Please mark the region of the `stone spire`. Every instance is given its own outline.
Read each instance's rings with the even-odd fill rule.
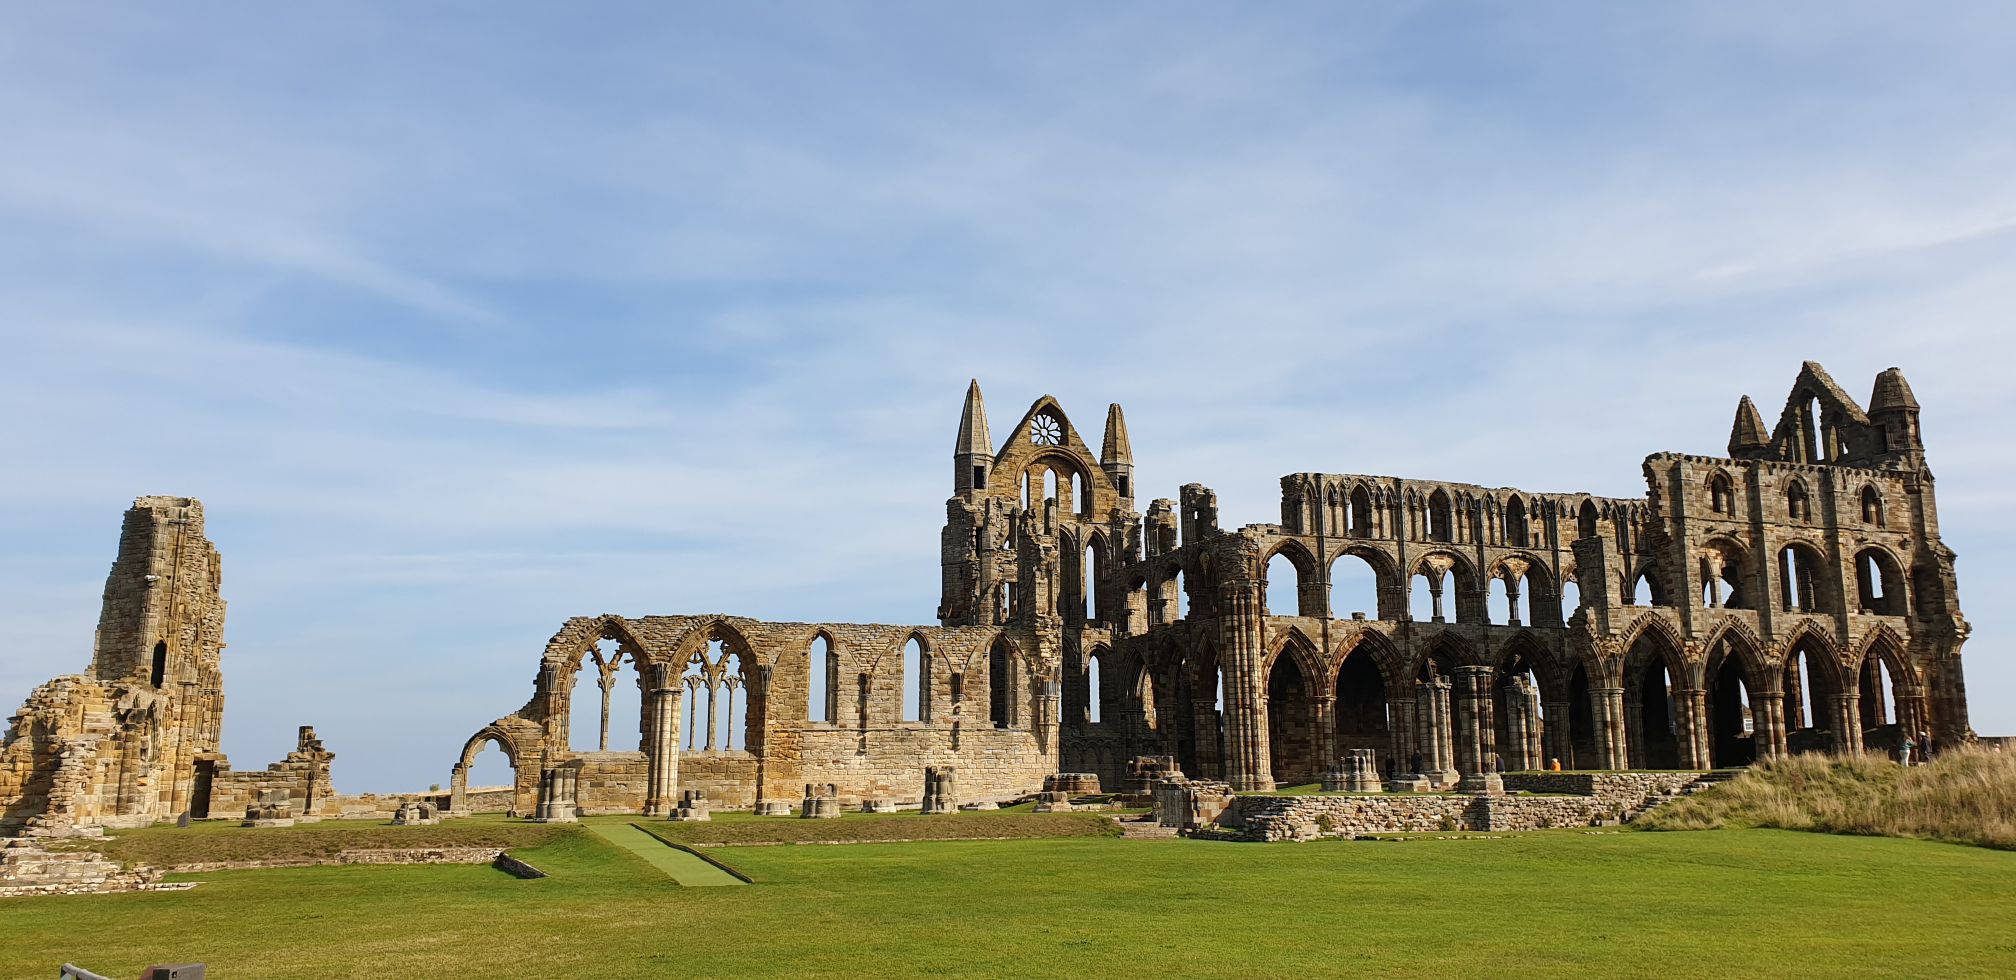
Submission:
[[[1768,445],[1770,438],[1760,413],[1751,398],[1746,395],[1741,398],[1736,412],[1728,447],[1730,456],[1737,458],[1753,458]]]
[[[1882,412],[1900,410],[1918,411],[1920,407],[1900,368],[1890,367],[1878,375],[1872,394],[1868,413],[1872,416]]]
[[[976,378],[969,383],[962,411],[954,455],[993,455],[983,397]]]
[[[970,382],[962,411],[955,451],[955,491],[984,491],[994,458],[982,394],[976,379]]]
[[[1123,413],[1120,404],[1114,403],[1108,406],[1101,458],[1102,465],[1109,466],[1116,464],[1132,466],[1132,454]]]
[[[1868,416],[1876,428],[1880,440],[1881,452],[1887,455],[1919,453],[1923,449],[1919,423],[1920,406],[1899,368],[1890,367],[1878,375],[1872,394]]]
[[[1132,453],[1122,410],[1119,404],[1114,403],[1109,406],[1105,427],[1101,457],[1101,467],[1113,484],[1121,501],[1131,501],[1133,494],[1133,474]],[[1131,509],[1131,503],[1123,504],[1123,509]]]

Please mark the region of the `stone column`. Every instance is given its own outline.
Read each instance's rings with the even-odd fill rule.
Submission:
[[[652,664],[649,668],[649,692],[647,745],[648,767],[645,816],[663,816],[669,814],[676,804],[677,793],[682,691],[679,675],[668,664]]]
[[[1786,754],[1786,731],[1783,709],[1783,695],[1778,692],[1752,692],[1750,698],[1753,721],[1753,741],[1759,761],[1780,758]]]
[[[1460,789],[1472,793],[1503,792],[1502,782],[1492,768],[1490,759],[1495,741],[1495,727],[1491,697],[1492,668],[1485,666],[1464,666],[1455,668],[1456,687],[1454,705],[1455,730],[1454,737],[1457,765],[1461,774]]]
[[[1623,726],[1623,689],[1619,687],[1603,687],[1591,689],[1592,706],[1597,728],[1597,767],[1604,769],[1629,768],[1628,743]]]
[[[1516,678],[1504,689],[1506,698],[1507,732],[1511,743],[1502,749],[1508,770],[1536,770],[1544,768],[1541,732],[1541,712],[1538,692],[1530,679],[1522,676]]]
[[[1326,768],[1340,760],[1336,739],[1335,698],[1327,696],[1312,697],[1313,727],[1312,738],[1314,757],[1321,762],[1321,767]]]
[[[1568,701],[1545,702],[1542,731],[1545,757],[1537,768],[1548,769],[1554,760],[1559,760],[1565,769],[1573,769],[1575,765],[1573,755],[1571,722],[1572,712],[1572,702]]]
[[[1031,720],[1032,732],[1036,739],[1039,752],[1045,755],[1056,755],[1061,745],[1061,735],[1059,721],[1061,713],[1061,684],[1051,676],[1035,680],[1035,689],[1031,704],[1033,716]]]
[[[1207,779],[1222,779],[1222,760],[1220,756],[1220,731],[1217,702],[1213,699],[1197,699],[1192,701],[1192,725],[1198,771],[1192,778]]]
[[[1710,728],[1707,722],[1706,692],[1699,689],[1683,689],[1673,692],[1678,708],[1676,721],[1679,756],[1679,764],[1683,769],[1704,770],[1711,768],[1711,755],[1708,737]]]
[[[1646,732],[1644,726],[1644,712],[1642,704],[1626,702],[1623,707],[1625,727],[1627,734],[1629,767],[1635,769],[1647,768],[1645,753]]]
[[[597,681],[601,698],[598,751],[608,752],[609,725],[611,704],[611,687],[615,680],[611,667],[604,667],[598,674]]]
[[[536,820],[543,823],[558,822],[577,822],[577,796],[579,766],[575,764],[563,764],[546,769],[542,774]]]
[[[1415,713],[1416,705],[1412,698],[1392,698],[1387,701],[1390,749],[1393,756],[1395,773],[1404,773],[1412,771],[1411,756],[1417,748]]]
[[[1454,767],[1451,714],[1451,685],[1447,680],[1437,677],[1417,685],[1417,704],[1416,709],[1417,737],[1428,771],[1424,773],[1439,787],[1454,785],[1458,775]]]
[[[1837,752],[1855,757],[1863,754],[1863,739],[1860,724],[1860,694],[1837,694],[1834,699],[1835,715],[1834,725],[1838,738]]]
[[[1224,699],[1227,780],[1236,792],[1262,792],[1274,789],[1265,712],[1265,679],[1261,671],[1260,631],[1264,623],[1264,609],[1255,586],[1228,591],[1221,599],[1226,608],[1221,636],[1227,670]]]
[[[717,733],[718,729],[717,712],[724,686],[720,681],[709,678],[706,682],[708,690],[704,750],[711,752],[717,749]]]

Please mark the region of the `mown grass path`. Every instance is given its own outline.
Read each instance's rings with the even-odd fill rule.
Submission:
[[[311,868],[205,874],[193,892],[0,901],[0,977],[48,976],[66,959],[108,975],[134,975],[148,962],[208,961],[215,977],[454,976],[536,977],[1042,975],[1269,977],[1291,974],[1407,976],[1844,977],[2016,975],[2016,853],[1917,841],[1758,830],[1594,835],[1562,830],[1494,839],[1253,845],[1098,838],[725,848],[714,851],[758,881],[744,888],[676,888],[640,856],[576,827],[554,843],[516,852],[553,876],[524,882],[482,866]]]
[[[627,823],[596,822],[588,825],[590,830],[605,840],[638,856],[663,872],[681,886],[704,887],[739,885],[743,882],[710,863],[688,852],[672,847]]]

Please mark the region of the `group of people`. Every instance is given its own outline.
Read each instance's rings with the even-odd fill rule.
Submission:
[[[1928,732],[1921,731],[1915,737],[1909,732],[1902,732],[1891,756],[1902,765],[1907,766],[1928,763],[1933,755],[1934,743],[1932,737]]]

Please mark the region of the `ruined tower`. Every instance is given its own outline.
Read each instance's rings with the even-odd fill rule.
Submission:
[[[151,496],[137,499],[125,515],[118,554],[107,579],[98,631],[89,673],[56,678],[36,690],[12,720],[0,754],[0,826],[58,834],[79,825],[132,826],[208,809],[209,781],[217,767],[223,702],[220,663],[225,606],[220,594],[220,555],[205,536],[202,505],[192,498]]]

